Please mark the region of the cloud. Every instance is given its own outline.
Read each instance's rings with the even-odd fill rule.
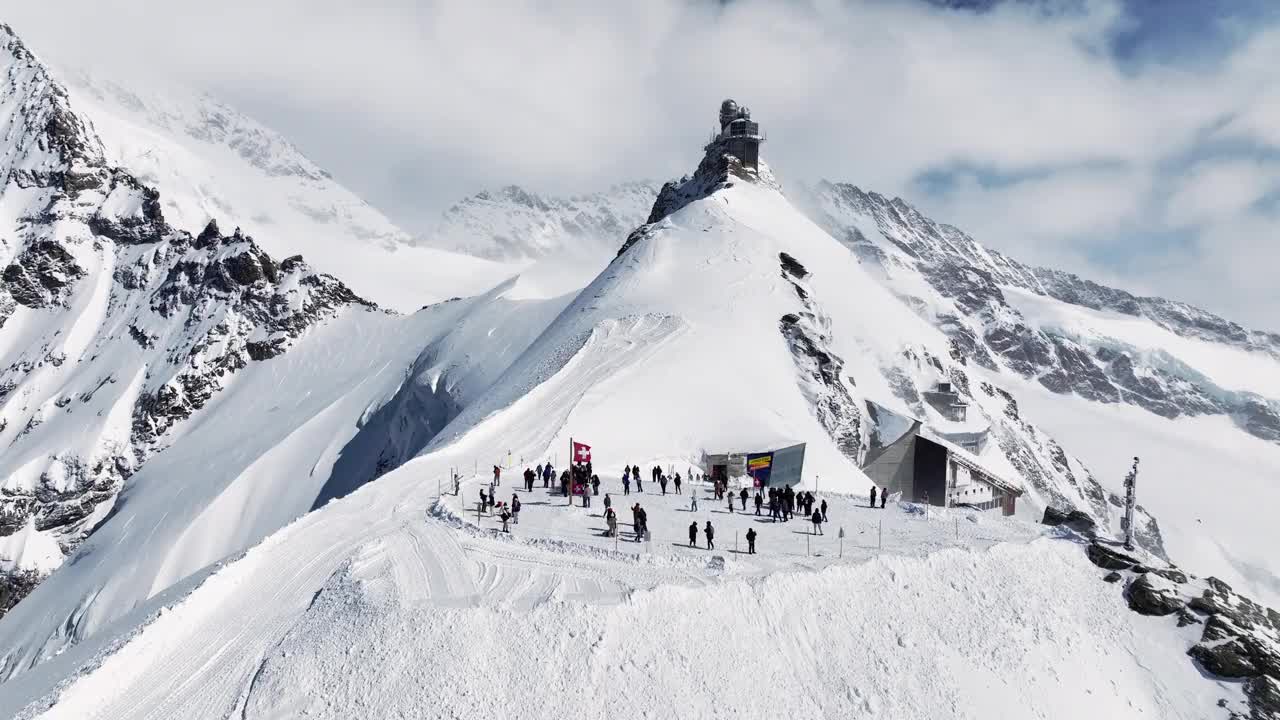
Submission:
[[[1280,33],[1271,16],[1194,19],[1207,33],[1215,25],[1221,53],[1177,55],[1178,42],[1146,55],[1132,50],[1145,22],[1122,0],[996,2],[978,13],[911,1],[649,0],[643,3],[522,0],[503,2],[387,0],[254,0],[136,0],[128,4],[64,0],[23,4],[7,12],[16,28],[43,54],[132,75],[161,68],[181,80],[209,87],[280,130],[344,181],[412,230],[465,193],[510,182],[555,192],[583,190],[618,180],[671,177],[691,170],[723,96],[750,104],[769,136],[766,156],[785,178],[834,178],[905,197],[997,246],[1023,256],[1085,258],[1078,269],[1105,277],[1123,269],[1106,258],[1134,255],[1127,233],[1140,229],[1152,264],[1183,256],[1159,245],[1158,234],[1193,227],[1207,237],[1228,226],[1258,232],[1267,224],[1241,223],[1249,204],[1236,195],[1247,169],[1187,169],[1218,158],[1213,147],[1236,142],[1280,151]],[[921,176],[956,171],[955,181],[935,195],[922,191]],[[1123,35],[1127,57],[1113,51]],[[1180,287],[1155,288],[1178,297]],[[1008,181],[984,183],[983,173]]]

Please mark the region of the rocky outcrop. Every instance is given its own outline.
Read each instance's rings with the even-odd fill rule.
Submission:
[[[821,183],[806,194],[811,215],[835,237],[843,240],[861,260],[878,266],[890,279],[900,274],[920,274],[938,299],[951,303],[958,312],[939,311],[938,303],[919,297],[914,305],[951,338],[953,358],[992,370],[1003,368],[1035,381],[1057,394],[1075,394],[1096,402],[1133,404],[1167,418],[1223,414],[1248,433],[1280,444],[1280,400],[1225,390],[1167,354],[1158,357],[1108,341],[1074,337],[1056,329],[1035,327],[1010,303],[1003,289],[1013,288],[1086,308],[1141,317],[1176,334],[1280,357],[1280,334],[1252,331],[1203,310],[1160,298],[1140,297],[1052,269],[1027,266],[980,244],[957,228],[930,220],[909,204],[842,184]],[[878,228],[880,239],[869,239],[857,224],[869,221]]]
[[[1091,537],[1097,528],[1096,522],[1091,515],[1078,509],[1061,510],[1053,506],[1047,506],[1044,512],[1042,524],[1053,526],[1064,526]]]
[[[6,480],[0,495],[0,538],[31,529],[53,540],[69,554],[108,514],[126,480],[151,456],[164,449],[168,432],[200,409],[244,367],[282,354],[307,330],[347,309],[375,309],[332,277],[315,272],[298,257],[279,264],[239,231],[225,236],[213,222],[195,237],[166,223],[159,194],[123,170],[109,166],[90,124],[71,109],[64,90],[6,27],[0,28],[0,106],[12,114],[0,120],[10,130],[4,154],[0,154],[0,195],[15,221],[0,229],[0,250],[9,254],[0,278],[0,327],[17,312],[41,312],[21,341],[7,344],[0,376],[0,473]],[[18,567],[0,575],[0,615],[19,600],[41,579],[39,569]],[[75,427],[71,448],[58,433],[64,422]]]
[[[649,228],[689,204],[705,197],[736,182],[753,182],[777,188],[777,183],[766,165],[761,161],[758,171],[747,168],[734,156],[723,152],[723,146],[711,145],[693,174],[667,183],[661,188],[645,223],[630,234],[617,253],[619,257],[635,244],[648,236],[650,232]]]
[[[866,451],[861,406],[853,397],[849,388],[854,385],[853,379],[845,374],[844,361],[831,350],[827,322],[813,301],[803,281],[809,273],[800,261],[783,252],[780,256],[781,274],[791,285],[804,309],[800,312],[784,315],[779,322],[779,328],[788,345],[800,375],[800,387],[812,406],[814,414],[840,451],[854,462],[859,463]]]
[[[1250,720],[1280,720],[1280,613],[1236,593],[1225,583],[1213,577],[1200,580],[1174,567],[1154,565],[1111,549],[1101,542],[1093,542],[1087,548],[1088,557],[1095,565],[1112,570],[1101,579],[1109,583],[1125,582],[1123,593],[1130,610],[1151,617],[1177,617],[1177,627],[1203,624],[1199,639],[1186,652],[1204,673],[1230,680],[1242,680]],[[1232,717],[1246,717],[1233,712]]]

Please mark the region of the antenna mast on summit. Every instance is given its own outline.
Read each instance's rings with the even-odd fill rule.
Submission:
[[[1122,522],[1122,526],[1125,532],[1125,540],[1124,545],[1125,549],[1130,551],[1134,550],[1133,536],[1134,532],[1134,519],[1136,504],[1136,481],[1138,473],[1139,458],[1135,456],[1132,467],[1124,482],[1126,494],[1125,503],[1125,514]]]

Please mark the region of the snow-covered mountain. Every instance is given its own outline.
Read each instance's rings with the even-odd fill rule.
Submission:
[[[959,229],[931,220],[907,203],[846,185],[823,183],[800,194],[810,215],[858,256],[866,270],[950,339],[949,354],[975,376],[992,378],[1012,393],[1010,411],[1034,422],[1081,459],[1108,491],[1108,502],[1116,507],[1122,480],[1134,455],[1142,458],[1140,501],[1160,521],[1169,555],[1190,566],[1209,568],[1272,602],[1280,600],[1280,562],[1269,549],[1277,540],[1264,513],[1241,512],[1240,501],[1267,507],[1280,499],[1280,336],[1252,330],[1189,305],[1160,298],[1139,297],[1051,269],[1028,266],[980,244]]]
[[[531,262],[569,250],[604,253],[607,258],[617,252],[617,237],[624,236],[647,219],[659,187],[649,182],[633,182],[614,186],[603,192],[567,197],[546,197],[515,186],[482,192],[458,202],[443,213],[440,221],[417,240],[422,244],[500,262]]]
[[[153,81],[127,85],[95,72],[54,67],[49,74],[65,88],[72,106],[93,128],[108,162],[129,171],[139,182],[160,192],[163,215],[174,227],[199,229],[210,221],[232,219],[247,234],[258,238],[264,250],[278,258],[301,254],[319,271],[339,275],[355,292],[385,307],[408,313],[434,301],[482,293],[518,271],[513,265],[414,244],[410,236],[308,159],[285,138],[214,97]]]
[[[1254,665],[1245,686],[1208,677],[1185,654],[1189,648],[1219,676],[1277,657],[1280,623],[1215,580],[1199,581],[1161,563],[1150,518],[1142,558],[1127,558],[1094,542],[1082,553],[1081,532],[962,511],[930,517],[916,505],[875,512],[850,495],[870,485],[858,462],[891,431],[891,415],[923,418],[940,433],[989,433],[981,461],[1024,483],[1027,510],[1068,503],[1107,528],[1114,513],[1085,465],[1023,416],[1011,389],[1023,376],[955,352],[954,338],[861,258],[793,205],[769,176],[712,151],[692,176],[662,188],[648,221],[629,235],[613,262],[586,288],[564,300],[511,300],[503,287],[484,297],[438,305],[403,320],[394,337],[423,339],[382,355],[372,385],[310,413],[282,404],[274,424],[262,406],[293,398],[295,389],[267,390],[279,378],[326,393],[346,393],[352,383],[318,368],[314,358],[351,344],[343,334],[357,328],[384,339],[377,322],[329,320],[303,333],[283,354],[244,369],[218,409],[140,469],[121,505],[64,566],[0,621],[0,708],[21,716],[386,716],[495,717],[614,714],[641,707],[659,714],[781,714],[817,686],[808,714],[839,716],[1118,716],[1133,712],[1177,719],[1256,710],[1275,685]],[[707,450],[807,441],[805,487],[821,489],[851,537],[812,537],[745,514],[689,507],[683,497],[645,494],[657,541],[627,552],[601,533],[599,515],[535,491],[513,536],[498,534],[472,504],[486,472],[471,472],[455,497],[441,481],[457,468],[552,456],[574,436],[593,443],[598,473],[615,492],[623,463],[685,465]],[[382,477],[258,542],[227,526],[262,530],[285,515],[271,503],[327,496],[315,473],[340,483],[356,474],[336,471],[350,454]],[[770,542],[761,557],[688,550],[680,536],[688,519],[764,533]],[[726,659],[740,657],[751,675],[785,661],[777,680],[782,700],[721,681]],[[965,420],[944,417],[921,397],[943,379],[971,403]],[[213,498],[206,490],[247,460],[253,465]],[[1096,565],[1114,569],[1126,589],[1104,583]],[[482,679],[479,699],[455,674]],[[342,429],[360,402],[359,428]],[[251,453],[237,451],[247,421]],[[875,559],[886,531],[892,555]]]
[[[770,175],[711,149],[693,174],[653,192],[641,184],[570,202],[540,200],[514,190],[459,204],[453,221],[477,236],[468,252],[511,251],[483,268],[524,272],[481,293],[401,315],[382,310],[323,268],[275,252],[303,241],[292,220],[226,233],[259,200],[216,189],[240,172],[255,179],[267,213],[300,191],[335,230],[321,250],[375,281],[404,238],[361,233],[372,212],[251,121],[206,105],[131,102],[67,89],[2,25],[0,29],[0,476],[0,714],[27,717],[495,716],[620,713],[639,706],[738,716],[790,710],[705,680],[724,668],[701,660],[782,647],[784,696],[836,686],[811,709],[817,715],[1071,716],[1263,714],[1280,680],[1280,619],[1217,581],[1186,574],[1212,572],[1269,603],[1279,573],[1265,516],[1187,500],[1242,495],[1259,508],[1276,498],[1278,341],[1185,305],[1130,295],[1010,259],[896,201],[839,184],[786,193]],[[531,494],[515,539],[496,534],[473,504],[488,468],[560,459],[572,437],[594,445],[596,470],[615,494],[624,463],[689,468],[706,452],[807,443],[803,487],[820,491],[849,535],[810,536],[744,515],[647,492],[656,541],[622,552],[592,510],[577,511],[551,493]],[[878,516],[862,507],[863,463],[917,419],[1023,489],[1017,519],[902,504]],[[1118,523],[1117,486],[1133,455],[1143,455],[1138,554],[1129,558],[1107,548]],[[706,522],[765,535],[763,557],[687,550],[685,521]],[[231,157],[216,173],[175,150],[147,173],[144,152],[121,150],[142,127],[162,128],[157,145]],[[449,671],[493,678],[497,699],[439,679]],[[930,400],[943,382],[968,409],[958,416]],[[117,117],[126,107],[129,132],[99,133],[96,112]],[[1048,506],[1076,512],[1057,530],[1036,524]],[[724,618],[766,618],[739,641]],[[449,262],[430,271],[465,276],[470,267],[436,247]],[[873,657],[883,673],[829,660]],[[651,681],[618,688],[612,679],[637,672]],[[709,649],[693,658],[673,648],[693,640]],[[413,292],[403,268],[385,284]],[[446,492],[456,470],[466,476],[457,496]]]

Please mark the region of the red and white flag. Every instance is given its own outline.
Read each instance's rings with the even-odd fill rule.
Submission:
[[[578,463],[586,463],[591,461],[591,446],[575,441],[572,442],[573,456],[573,462]]]

